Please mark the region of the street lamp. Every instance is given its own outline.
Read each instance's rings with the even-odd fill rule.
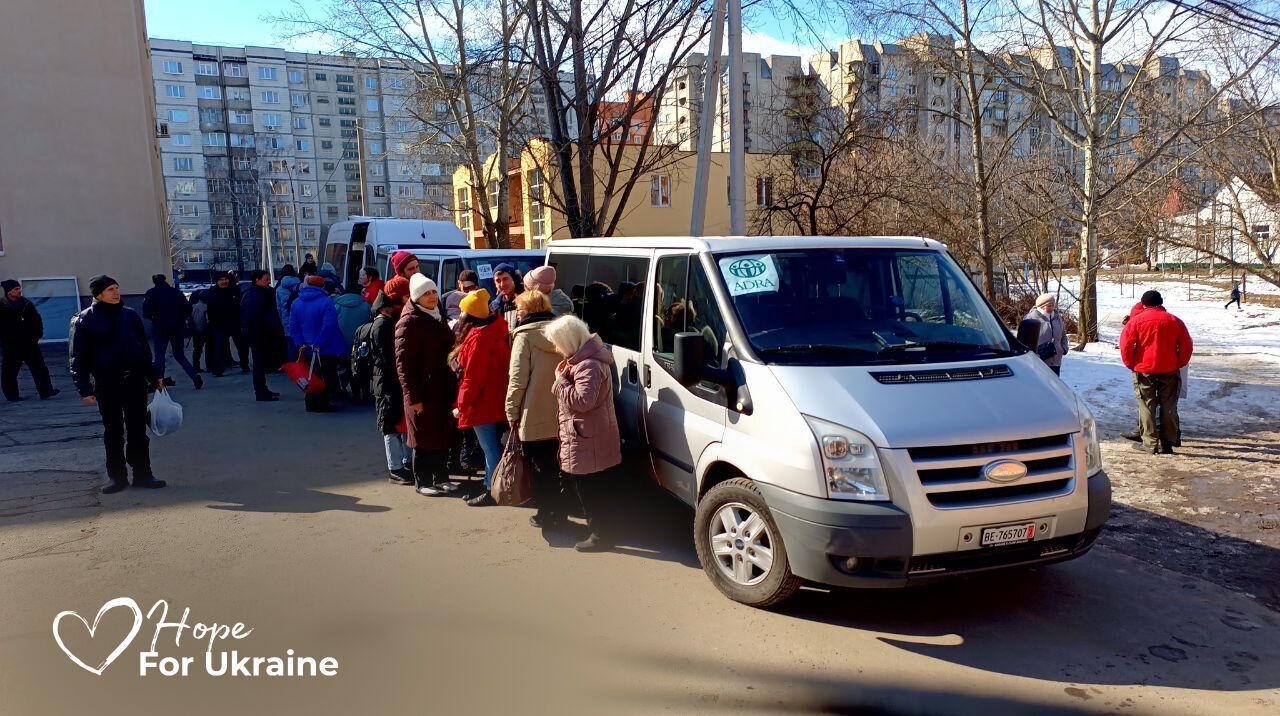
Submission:
[[[300,247],[300,235],[298,221],[298,209],[296,199],[296,195],[292,171],[292,167],[287,160],[282,160],[282,164],[288,177],[290,194],[292,219],[294,234],[293,238],[295,247],[295,260],[300,262],[302,255]]]

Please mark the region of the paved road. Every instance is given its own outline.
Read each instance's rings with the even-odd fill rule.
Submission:
[[[580,556],[567,535],[543,536],[529,526],[524,508],[469,508],[455,499],[422,497],[384,481],[371,410],[309,416],[291,392],[278,405],[252,403],[247,376],[220,379],[200,393],[180,388],[174,396],[187,407],[182,431],[153,442],[154,463],[170,488],[102,496],[96,416],[67,393],[48,403],[0,404],[0,711],[7,713],[492,713],[519,710],[537,713],[761,712],[1262,714],[1280,709],[1280,615],[1239,594],[1189,575],[1168,571],[1104,546],[1075,563],[919,591],[858,593],[809,590],[777,614],[741,607],[720,597],[698,568],[690,542],[690,511],[641,484],[628,486],[629,538],[617,552]],[[188,677],[138,676],[139,655],[154,635],[158,615],[145,619],[139,634],[99,677],[74,666],[56,645],[49,629],[57,612],[74,609],[89,621],[109,599],[128,596],[146,609],[166,599],[174,622],[189,607],[189,623],[246,623],[249,637],[215,647],[255,656],[333,656],[341,666],[335,678],[211,677],[199,670],[205,645],[188,632],[176,647],[171,629],[161,631],[156,650],[163,656],[194,656],[196,673]],[[101,662],[132,625],[125,608],[106,612],[93,640],[73,619],[61,623],[65,646],[92,666]]]

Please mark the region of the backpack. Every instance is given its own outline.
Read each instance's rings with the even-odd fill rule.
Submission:
[[[359,326],[354,335],[351,353],[352,372],[359,375],[371,375],[372,371],[373,355],[376,348],[374,338],[372,321]]]

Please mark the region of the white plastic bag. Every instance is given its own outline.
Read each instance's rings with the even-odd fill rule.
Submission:
[[[159,437],[167,435],[176,431],[181,427],[183,420],[183,410],[181,405],[173,401],[166,389],[159,389],[155,393],[148,406],[149,416],[149,428],[154,436]]]

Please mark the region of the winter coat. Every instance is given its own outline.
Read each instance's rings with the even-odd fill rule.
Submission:
[[[508,422],[519,422],[518,437],[524,443],[558,438],[558,411],[556,399],[550,388],[556,379],[555,370],[561,358],[542,330],[556,317],[552,313],[530,315],[512,331],[513,340],[505,407]]]
[[[24,348],[37,343],[43,336],[43,323],[42,318],[32,302],[23,296],[14,301],[9,300],[7,296],[0,294],[0,346],[7,348]]]
[[[518,285],[516,293],[509,298],[500,292],[496,292],[496,296],[492,298],[489,305],[490,313],[502,316],[506,313],[516,311],[515,298],[524,290]]]
[[[404,406],[401,386],[396,367],[395,348],[395,335],[398,315],[387,317],[378,312],[389,302],[384,294],[380,294],[373,304],[373,309],[376,315],[372,323],[372,333],[374,349],[371,355],[372,361],[372,390],[375,401],[378,427],[384,435],[397,432],[397,427],[404,414]]]
[[[191,303],[191,315],[188,321],[188,326],[193,334],[207,334],[209,329],[208,310],[208,306],[203,300],[203,290],[197,294],[194,294]]]
[[[337,309],[323,289],[317,286],[306,285],[301,289],[291,308],[290,323],[290,334],[295,344],[299,346],[305,345],[316,346],[321,356],[346,356],[349,350],[339,329]]]
[[[611,353],[598,336],[594,335],[574,355],[565,361],[553,384],[553,393],[557,399],[560,443],[559,460],[562,471],[575,475],[595,474],[621,463],[619,427],[615,413],[610,366],[614,363]]]
[[[167,283],[154,286],[145,293],[142,308],[142,316],[152,322],[153,331],[166,335],[182,335],[186,328],[187,320],[191,314],[191,307],[181,290]]]
[[[240,329],[240,295],[239,290],[235,285],[230,285],[224,289],[215,285],[204,292],[203,300],[208,307],[208,317],[210,330],[216,330],[228,335],[237,335]]]
[[[286,335],[290,335],[289,331],[290,319],[290,308],[292,301],[296,299],[297,293],[302,281],[296,276],[286,276],[281,278],[275,290],[275,298],[277,311],[286,330]]]
[[[1025,316],[1024,320],[1034,319],[1040,323],[1040,333],[1037,348],[1037,352],[1041,346],[1051,345],[1053,352],[1052,356],[1042,358],[1047,366],[1060,366],[1069,349],[1065,324],[1059,312],[1055,310],[1052,316],[1048,316],[1038,308],[1034,308]]]
[[[361,296],[366,303],[371,306],[376,301],[386,283],[380,279],[374,279],[363,289]]]
[[[98,384],[119,382],[127,372],[143,377],[149,383],[155,383],[156,377],[151,351],[142,319],[137,313],[121,304],[111,304],[95,301],[92,305],[76,314],[71,323],[68,344],[69,368],[77,390],[81,396],[93,395]]]
[[[333,300],[338,312],[338,321],[340,330],[349,350],[354,340],[355,332],[363,325],[370,322],[371,318],[370,304],[366,303],[361,294],[348,293],[333,298]]]
[[[241,334],[251,341],[273,341],[283,335],[283,326],[275,306],[275,292],[272,288],[252,285],[243,297],[241,308]]]
[[[552,311],[557,317],[572,314],[576,311],[572,300],[563,290],[556,288],[552,292],[549,298],[551,303]]]
[[[456,403],[459,428],[465,428],[506,422],[505,399],[511,355],[508,324],[501,315],[489,317],[488,323],[472,328],[459,348],[456,358],[462,372]]]
[[[451,321],[459,318],[462,312],[460,305],[461,300],[466,296],[466,292],[460,291],[455,289],[446,293],[442,299],[446,318]]]
[[[409,448],[441,451],[453,448],[456,426],[451,411],[454,404],[455,384],[454,374],[448,364],[448,356],[454,344],[454,333],[440,320],[428,314],[414,303],[407,303],[395,328],[395,360],[397,373],[403,392],[403,402],[408,430],[407,440]],[[409,407],[421,403],[422,409],[416,413]]]
[[[1189,363],[1193,349],[1192,340],[1184,323],[1161,307],[1148,307],[1127,323],[1120,336],[1119,346],[1123,363],[1134,372],[1150,374],[1167,374],[1176,372]]]

